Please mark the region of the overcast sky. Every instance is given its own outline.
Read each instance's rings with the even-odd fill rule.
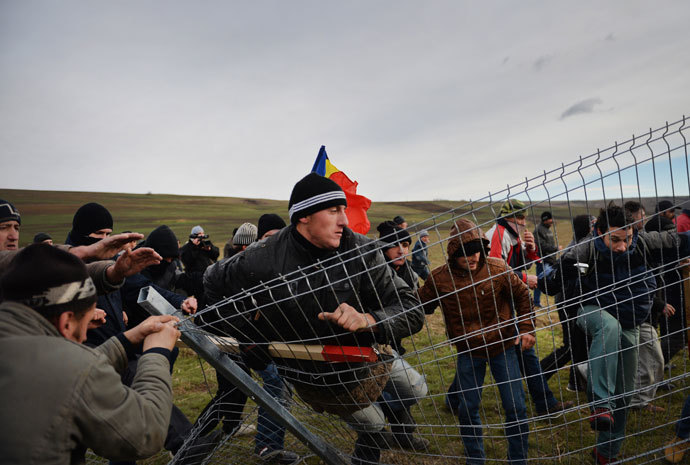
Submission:
[[[584,1],[577,2],[356,1],[60,1],[0,0],[0,188],[192,194],[287,199],[294,183],[309,171],[322,143],[335,165],[360,183],[359,192],[375,200],[475,199],[596,150],[690,114],[689,94],[690,72],[690,2]]]

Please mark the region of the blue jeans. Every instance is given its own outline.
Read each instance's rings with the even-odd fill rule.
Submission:
[[[271,450],[280,450],[284,448],[285,427],[273,421],[272,417],[260,406],[258,413],[257,428],[257,433],[255,439],[255,450],[257,453],[267,446]],[[287,407],[286,400],[287,390],[281,378],[278,374],[276,365],[272,362],[263,370],[257,370],[263,381],[263,386],[264,390],[277,400]]]
[[[688,396],[685,401],[681,412],[681,416],[676,425],[676,437],[684,439],[690,439],[690,396]]]
[[[497,384],[505,413],[505,435],[508,440],[508,461],[512,464],[527,465],[529,426],[527,422],[524,392],[516,352],[510,349],[489,359],[476,357],[465,354],[458,355],[457,361],[456,384],[459,388],[453,397],[458,401],[457,413],[460,424],[460,431],[467,458],[467,465],[485,464],[485,456],[479,409],[487,362]]]
[[[638,364],[638,351],[639,327],[623,329],[617,319],[606,311],[594,305],[588,305],[581,308],[578,312],[577,325],[590,336],[591,342],[589,355],[588,392],[595,407],[606,408],[612,412],[614,423],[611,431],[599,431],[597,438],[597,451],[606,458],[613,458],[617,456],[624,438],[628,407],[634,390]]]
[[[522,351],[519,345],[514,348],[521,372],[526,379],[528,391],[534,403],[538,413],[545,413],[550,408],[557,404],[558,402],[548,385],[545,377],[542,372],[539,359],[533,347]]]
[[[536,287],[533,292],[533,302],[535,306],[540,306],[541,291],[540,291],[539,287]],[[543,273],[544,269],[544,267],[542,263],[537,261],[536,266],[536,275],[538,276]]]

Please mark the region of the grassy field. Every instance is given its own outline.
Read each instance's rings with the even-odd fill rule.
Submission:
[[[22,214],[21,245],[28,244],[36,232],[48,232],[60,243],[71,228],[71,218],[80,205],[93,201],[103,204],[113,213],[116,232],[131,230],[146,234],[160,224],[169,224],[183,244],[193,225],[201,224],[217,246],[222,247],[234,228],[247,221],[255,223],[262,213],[277,213],[287,219],[287,201],[210,197],[31,191],[0,189],[0,197],[12,201]],[[432,440],[431,456],[385,452],[385,463],[408,464],[434,464],[459,463],[451,456],[462,456],[463,449],[458,436],[457,419],[443,407],[443,395],[454,374],[454,349],[442,343],[447,339],[439,311],[429,317],[423,330],[405,343],[408,348],[419,352],[410,363],[423,367],[431,393],[412,411],[420,424],[435,425],[422,427],[420,431]],[[578,408],[560,417],[533,421],[530,426],[530,458],[536,463],[592,463],[588,453],[595,438],[587,423],[588,409]],[[678,416],[687,391],[682,379],[673,393],[661,392],[657,404],[667,408],[665,413],[632,412],[629,421],[628,435],[623,452],[630,458],[649,450],[653,453],[625,463],[651,463],[661,458],[659,448],[673,436],[672,424]],[[374,203],[368,214],[372,223],[372,237],[379,222],[401,214],[417,229],[432,229],[431,266],[443,264],[445,242],[440,242],[448,234],[450,217],[469,210],[462,201]],[[175,403],[192,419],[196,417],[216,390],[215,372],[191,350],[182,350],[174,369]],[[555,312],[545,297],[542,303],[546,308],[538,316],[538,352],[541,358],[561,343],[561,329]],[[595,204],[590,204],[590,210],[583,204],[573,203],[569,206],[555,203],[551,207],[556,223],[556,232],[561,245],[566,245],[571,239],[570,216],[586,212],[596,215]],[[483,397],[483,422],[499,425],[503,420],[496,388],[486,388]],[[492,439],[503,434],[499,428],[486,428],[486,452],[488,458],[503,459],[506,453],[505,439]],[[584,405],[587,401],[584,396],[566,391],[567,371],[563,370],[561,375],[551,378],[549,385],[557,397]],[[252,437],[239,438],[240,452],[227,457],[227,463],[253,463],[245,451],[251,451]],[[676,368],[666,376],[681,376],[687,369],[687,357],[684,351],[674,359]],[[479,208],[474,220],[490,227],[491,215],[487,209]],[[530,231],[543,208],[536,208],[528,224]],[[162,455],[144,462],[153,464],[166,463],[168,458]],[[537,415],[530,400],[528,411],[531,417]],[[348,442],[341,438],[329,438],[337,443]],[[293,438],[288,443],[300,447]],[[307,463],[320,462],[312,457]],[[487,373],[487,383],[493,382]],[[447,211],[460,207],[452,214]],[[438,345],[433,351],[427,348]]]

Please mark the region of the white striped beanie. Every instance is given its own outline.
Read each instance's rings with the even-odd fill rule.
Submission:
[[[316,173],[312,172],[300,180],[294,187],[290,197],[289,206],[289,215],[292,223],[297,223],[299,219],[324,209],[331,207],[340,205],[347,206],[346,196],[341,187],[333,181]]]

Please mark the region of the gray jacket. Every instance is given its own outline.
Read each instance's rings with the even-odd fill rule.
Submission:
[[[398,339],[412,335],[421,330],[424,320],[424,315],[417,296],[404,281],[393,273],[375,242],[346,228],[337,251],[330,252],[316,249],[298,234],[294,226],[289,226],[273,236],[254,244],[238,255],[210,266],[204,276],[205,292],[209,303],[219,302],[224,296],[236,297],[218,309],[205,312],[196,320],[202,324],[210,324],[250,345],[270,341],[301,342],[347,346],[371,346],[375,343],[389,344]],[[371,314],[377,322],[378,332],[349,333],[336,325],[318,319],[319,312],[333,312],[340,303],[347,303],[359,311]],[[298,372],[321,373],[347,369],[347,362],[338,364],[285,359],[281,364],[293,366]],[[320,382],[310,378],[309,383]]]
[[[168,360],[163,354],[151,353],[142,356],[131,389],[120,382],[120,373],[126,368],[127,358],[123,345],[114,337],[95,349],[67,340],[60,335],[51,323],[37,312],[21,304],[9,301],[0,304],[0,392],[0,424],[4,425],[0,438],[0,449],[3,463],[80,464],[85,462],[84,453],[89,447],[98,455],[114,460],[131,460],[151,456],[163,447],[172,408],[172,391]]]
[[[557,256],[555,255],[558,251],[558,245],[556,242],[552,228],[549,228],[543,225],[543,223],[539,223],[534,230],[534,235],[538,253],[544,262],[553,266],[557,261]]]

